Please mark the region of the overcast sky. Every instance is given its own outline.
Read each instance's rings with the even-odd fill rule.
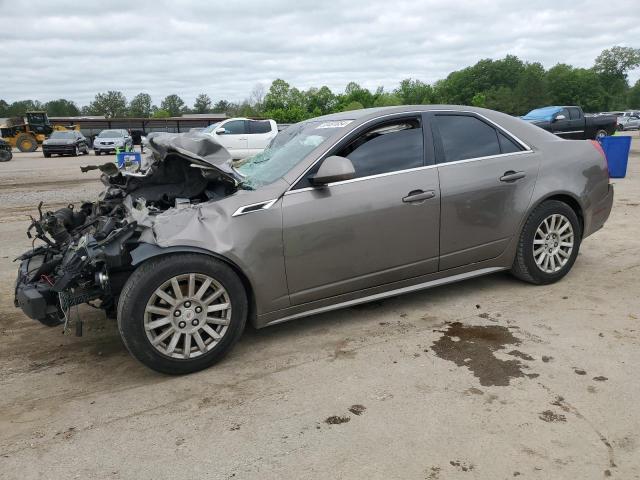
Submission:
[[[299,88],[326,85],[338,93],[350,80],[372,89],[380,85],[392,90],[402,78],[413,77],[430,83],[446,76],[449,72],[472,64],[483,58],[499,58],[512,53],[524,60],[541,62],[547,68],[559,62],[589,68],[600,51],[616,44],[640,48],[640,4],[638,0],[594,1],[535,0],[493,1],[306,0],[188,1],[95,1],[31,0],[24,4],[10,0],[0,0],[1,26],[0,97],[9,102],[22,99],[50,100],[63,97],[82,105],[90,102],[97,91],[122,90],[129,99],[141,91],[150,93],[155,104],[171,92],[180,95],[190,106],[198,93],[205,92],[215,101],[222,98],[237,101],[246,98],[257,83],[267,86],[278,77]],[[634,82],[640,75],[638,69],[629,76]]]

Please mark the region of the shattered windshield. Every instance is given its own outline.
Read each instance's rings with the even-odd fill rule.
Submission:
[[[313,150],[336,132],[348,124],[352,120],[343,120],[339,121],[308,121],[293,125],[280,132],[263,152],[249,158],[235,169],[245,178],[241,186],[252,189],[271,183],[283,176],[299,163]]]

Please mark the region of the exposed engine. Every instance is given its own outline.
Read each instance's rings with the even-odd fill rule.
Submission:
[[[225,197],[237,191],[239,179],[230,166],[230,154],[209,136],[194,134],[173,135],[165,134],[151,134],[148,139],[149,152],[136,172],[121,171],[112,163],[81,168],[83,171],[100,168],[105,189],[96,201],[72,205],[53,211],[42,211],[42,201],[38,207],[38,218],[33,218],[26,234],[35,242],[33,249],[21,255],[14,301],[28,316],[50,326],[65,322],[72,306],[86,303],[104,309],[108,315],[114,316],[119,293],[133,269],[130,252],[140,244],[140,237],[143,232],[153,227],[154,216],[173,208],[180,208]],[[36,247],[36,241],[43,242]]]

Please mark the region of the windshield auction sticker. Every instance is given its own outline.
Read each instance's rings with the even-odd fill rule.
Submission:
[[[341,121],[329,121],[321,123],[320,125],[316,127],[317,129],[336,128],[341,128],[347,125],[353,121],[354,120],[343,120]]]

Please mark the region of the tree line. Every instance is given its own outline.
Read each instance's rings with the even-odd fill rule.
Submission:
[[[205,92],[197,96],[193,105],[189,107],[177,93],[166,96],[157,107],[148,93],[138,93],[129,102],[121,91],[98,93],[89,105],[78,107],[72,100],[60,99],[44,103],[33,100],[23,100],[9,104],[0,98],[0,117],[18,116],[29,110],[45,110],[51,116],[103,115],[109,118],[122,117],[146,117],[163,118],[180,116],[186,113],[224,113],[230,116],[268,117],[283,123],[292,123],[324,114],[363,108],[409,104],[457,104],[484,107],[515,115],[522,115],[534,108],[549,105],[578,105],[588,112],[619,110],[630,108],[640,108],[640,80],[630,87],[627,73],[640,65],[640,49],[618,46],[601,51],[591,68],[578,68],[561,62],[547,70],[538,62],[526,62],[511,54],[499,60],[484,59],[471,66],[450,73],[447,77],[432,84],[410,78],[402,80],[394,90],[387,91],[381,86],[373,92],[355,82],[348,83],[344,91],[336,94],[326,86],[301,90],[280,79],[275,79],[267,90],[262,84],[255,87],[248,98],[240,102],[220,100],[215,103]]]

